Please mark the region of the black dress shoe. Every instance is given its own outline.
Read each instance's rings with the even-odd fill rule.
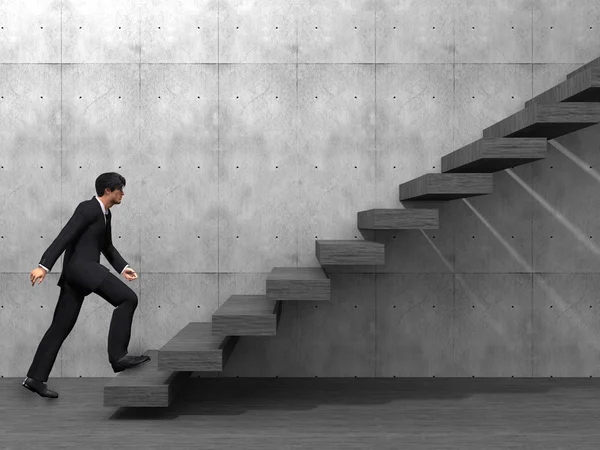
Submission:
[[[149,361],[150,357],[145,355],[139,356],[135,356],[125,355],[125,356],[115,362],[115,363],[111,364],[113,369],[115,373],[120,372],[127,369],[141,365]]]
[[[43,397],[54,398],[58,398],[58,393],[48,389],[44,382],[27,377],[23,382],[22,385],[29,390],[38,394]]]

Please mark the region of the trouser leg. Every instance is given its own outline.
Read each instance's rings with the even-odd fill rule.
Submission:
[[[83,300],[85,296],[77,292],[65,281],[60,292],[59,298],[55,310],[51,325],[41,340],[30,367],[27,374],[28,377],[45,382],[47,382],[48,378],[56,359],[58,352],[64,341],[73,328],[77,320]]]
[[[106,277],[94,292],[115,306],[110,324],[108,336],[108,357],[111,364],[127,354],[130,339],[133,316],[138,304],[138,298],[134,291],[127,286],[112,273],[108,273]]]

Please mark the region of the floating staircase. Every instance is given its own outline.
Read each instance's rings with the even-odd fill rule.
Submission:
[[[331,293],[330,280],[322,267],[332,265],[380,265],[385,263],[385,249],[383,244],[362,240],[316,240],[316,256],[321,267],[275,267],[266,279],[266,295],[232,295],[212,316],[212,322],[191,322],[160,349],[146,352],[152,358],[149,363],[120,373],[104,387],[104,406],[121,406],[168,407],[187,378],[194,371],[222,371],[240,336],[274,336],[277,331],[283,301],[329,301]],[[483,138],[442,157],[441,173],[429,173],[399,185],[399,201],[445,201],[493,193],[493,172],[544,159],[547,155],[547,140],[600,123],[600,57],[567,75],[566,81],[526,102],[524,109],[483,130]],[[438,209],[372,209],[357,213],[358,229],[365,230],[437,229],[439,225]]]

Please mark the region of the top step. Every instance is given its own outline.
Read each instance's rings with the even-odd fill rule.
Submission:
[[[576,70],[572,72],[567,75],[567,79],[568,79],[587,69],[591,67],[600,67],[600,57],[584,65]]]
[[[561,102],[563,103],[541,104],[534,103],[529,106],[483,130],[483,138],[502,137],[544,137],[548,139],[553,139],[600,123],[600,102],[589,103],[585,102]]]
[[[524,103],[526,108],[535,103],[540,104],[546,104],[564,102],[596,102],[600,101],[600,67],[589,67],[563,82]]]

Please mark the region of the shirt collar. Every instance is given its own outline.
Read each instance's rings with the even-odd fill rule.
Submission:
[[[100,200],[98,196],[95,196],[96,200],[97,199],[100,204],[104,215],[107,215],[107,212],[105,207],[101,200]]]

